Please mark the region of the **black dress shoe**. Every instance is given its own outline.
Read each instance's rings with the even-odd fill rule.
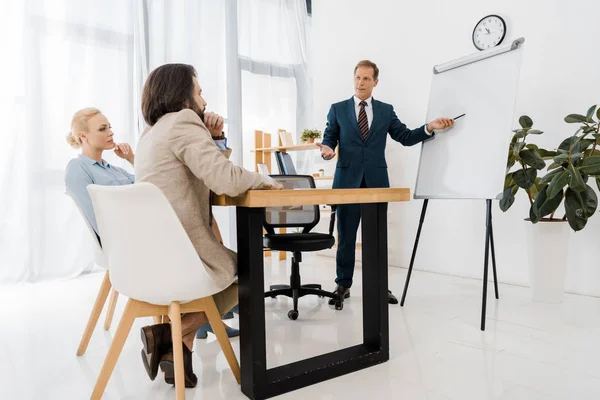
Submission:
[[[399,303],[397,298],[394,296],[390,290],[388,290],[388,303],[391,304],[397,304]]]
[[[350,297],[350,289],[340,285],[337,285],[336,288],[333,293],[339,296],[339,297],[342,301]],[[330,298],[328,302],[329,305],[335,305],[337,301],[338,300],[334,298]]]
[[[185,388],[194,388],[197,384],[198,380],[197,376],[193,373],[192,364],[192,353],[184,343],[183,346],[184,375],[185,379]],[[174,359],[172,349],[163,355],[160,361],[160,367],[164,374],[165,383],[175,385],[175,380]]]
[[[166,323],[143,327],[141,330],[141,336],[143,347],[141,354],[144,367],[151,380],[156,378],[158,371],[158,367],[161,357],[171,348],[172,344],[171,328],[169,323]]]

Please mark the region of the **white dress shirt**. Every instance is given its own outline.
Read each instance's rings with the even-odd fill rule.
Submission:
[[[371,127],[372,122],[373,118],[372,97],[372,96],[365,100],[363,100],[367,103],[365,107],[366,116],[367,116],[369,130]],[[360,110],[360,102],[363,101],[356,96],[353,96],[354,101],[355,105],[355,113],[357,120],[358,121]],[[432,133],[427,130],[427,125],[425,124],[424,130],[427,135],[432,135],[430,134]]]

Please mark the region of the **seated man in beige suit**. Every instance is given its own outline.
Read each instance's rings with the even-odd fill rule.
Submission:
[[[226,248],[217,237],[218,231],[212,219],[210,199],[212,193],[237,196],[251,189],[282,189],[270,177],[251,172],[233,164],[228,158],[231,149],[220,151],[214,141],[223,139],[223,118],[215,114],[204,112],[206,105],[193,66],[181,64],[168,64],[155,69],[149,76],[144,86],[142,98],[142,113],[149,127],[142,135],[137,149],[136,164],[136,182],[151,182],[161,189],[170,202],[208,272],[215,282],[227,288],[213,296],[221,315],[232,309],[238,302],[237,283],[227,287],[237,273],[237,260],[236,253]],[[159,364],[165,375],[165,382],[174,384],[171,335],[169,323],[142,327],[142,339],[144,346],[142,357],[146,369],[151,379],[156,378]],[[196,330],[208,321],[204,313],[189,313],[182,316],[182,324],[185,378],[186,387],[195,387],[198,378],[193,374],[191,353]]]

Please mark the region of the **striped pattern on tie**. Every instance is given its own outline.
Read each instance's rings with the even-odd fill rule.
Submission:
[[[368,104],[364,101],[359,102],[360,109],[359,113],[358,122],[359,128],[362,135],[362,139],[366,141],[369,131],[368,121],[365,109],[365,106]]]

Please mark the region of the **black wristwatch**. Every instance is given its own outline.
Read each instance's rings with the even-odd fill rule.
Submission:
[[[225,135],[223,131],[220,136],[212,136],[212,139],[215,140],[223,140],[225,139]]]

